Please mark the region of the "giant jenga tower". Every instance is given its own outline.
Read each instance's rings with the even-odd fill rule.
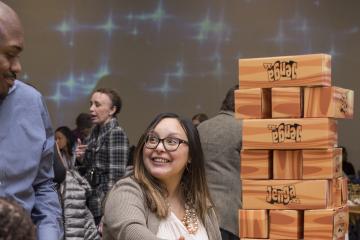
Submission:
[[[287,56],[265,58],[239,59],[239,90],[235,91],[235,113],[237,119],[243,119],[243,147],[241,154],[242,207],[239,211],[240,239],[298,239],[323,240],[344,239],[348,229],[347,180],[342,175],[342,149],[337,147],[337,119],[350,119],[353,115],[353,91],[337,87],[331,86],[331,56],[324,54],[313,54],[309,55]]]

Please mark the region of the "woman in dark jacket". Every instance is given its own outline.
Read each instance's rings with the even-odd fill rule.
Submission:
[[[96,225],[99,225],[102,215],[102,201],[106,194],[117,180],[125,174],[128,159],[129,145],[128,137],[124,131],[119,125],[116,116],[120,111],[122,103],[120,97],[114,90],[103,88],[97,90],[92,94],[90,102],[90,109],[91,119],[94,125],[89,138],[85,145],[79,141],[76,150],[76,158],[82,163],[85,168],[85,176],[91,186],[90,195],[88,199],[88,206],[94,216]]]

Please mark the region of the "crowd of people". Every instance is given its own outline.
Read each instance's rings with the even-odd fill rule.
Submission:
[[[59,126],[53,134],[50,118],[43,97],[35,88],[15,79],[21,70],[19,55],[23,48],[23,31],[20,20],[14,10],[0,1],[0,120],[1,124],[0,141],[0,239],[18,240],[99,239],[109,240],[152,239],[199,240],[239,240],[239,234],[237,209],[241,208],[240,157],[241,143],[241,122],[234,117],[234,92],[238,87],[237,84],[228,90],[217,115],[211,118],[203,113],[195,114],[190,121],[173,113],[161,113],[155,117],[144,131],[136,146],[130,146],[126,132],[119,124],[117,117],[122,107],[122,100],[114,89],[103,88],[97,89],[91,94],[89,113],[80,113],[76,119],[76,128],[72,130],[66,126]],[[344,167],[350,175],[356,172],[349,167]]]

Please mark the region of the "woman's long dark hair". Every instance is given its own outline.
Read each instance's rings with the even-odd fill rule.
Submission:
[[[57,128],[55,132],[59,132],[63,134],[67,140],[66,146],[69,156],[73,157],[73,149],[75,145],[75,138],[72,132],[69,127],[65,126],[60,126],[62,127]]]
[[[136,148],[134,158],[134,179],[143,187],[146,197],[147,203],[151,211],[155,212],[158,217],[165,218],[168,214],[168,206],[166,203],[165,198],[167,195],[167,191],[163,185],[147,171],[144,164],[143,157],[143,150],[147,134],[155,128],[162,119],[169,118],[177,119],[184,130],[187,136],[189,144],[189,159],[191,159],[182,176],[182,184],[184,185],[187,196],[183,197],[190,197],[199,216],[204,222],[205,215],[209,207],[213,205],[209,192],[206,180],[204,162],[204,158],[198,131],[191,121],[184,119],[173,113],[161,113],[152,121],[140,138],[140,139]]]

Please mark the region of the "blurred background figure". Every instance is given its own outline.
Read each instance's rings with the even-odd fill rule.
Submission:
[[[348,161],[348,156],[346,148],[342,146],[342,166],[343,172],[347,175],[349,179],[353,179],[356,178],[356,174],[355,169],[352,163]]]
[[[72,134],[74,135],[75,139],[80,139],[82,143],[88,137],[91,131],[93,124],[91,120],[91,115],[88,113],[81,113],[77,116],[76,121],[76,127],[73,131],[72,129]]]
[[[0,239],[5,240],[35,240],[35,226],[32,222],[31,218],[23,208],[19,205],[15,201],[8,198],[0,197]]]
[[[192,118],[192,122],[195,126],[196,127],[202,122],[208,119],[208,116],[204,113],[199,113],[195,115]]]
[[[206,174],[211,196],[214,201],[219,218],[219,222],[222,240],[238,240],[239,233],[238,212],[232,210],[241,208],[241,202],[240,198],[241,194],[240,171],[240,152],[242,144],[241,129],[242,128],[240,120],[235,119],[234,114],[235,107],[234,100],[234,91],[238,88],[238,84],[229,89],[222,103],[219,113],[214,117],[200,124],[197,129],[198,129],[204,153]]]
[[[89,138],[85,139],[85,144],[78,139],[75,152],[77,160],[82,166],[83,170],[79,172],[83,174],[91,186],[90,194],[87,200],[88,206],[94,217],[96,225],[99,225],[103,214],[102,207],[102,202],[108,192],[116,181],[125,174],[129,156],[129,141],[124,129],[120,126],[116,117],[121,110],[122,106],[122,100],[115,90],[107,88],[99,88],[92,93],[90,101],[90,113],[92,122],[94,125],[90,134]]]
[[[58,150],[62,163],[66,170],[67,170],[73,167],[75,162],[74,154],[75,148],[75,138],[72,132],[69,127],[64,126],[60,126],[62,127],[57,128],[55,132],[55,139],[58,149]]]

